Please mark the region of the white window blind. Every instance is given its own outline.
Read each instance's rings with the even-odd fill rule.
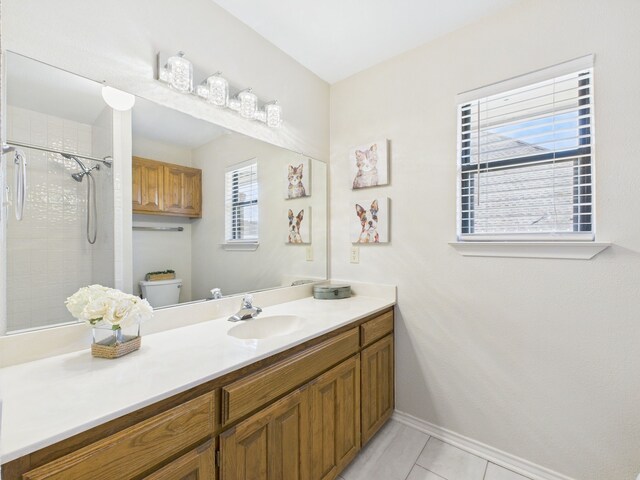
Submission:
[[[257,161],[255,159],[228,167],[225,174],[225,242],[230,243],[257,243],[259,238],[258,234],[259,226]]]
[[[501,91],[493,84],[491,94],[459,103],[458,110],[458,239],[466,240],[594,239],[593,99],[592,67],[588,67],[540,81],[541,72],[535,72],[536,82]]]

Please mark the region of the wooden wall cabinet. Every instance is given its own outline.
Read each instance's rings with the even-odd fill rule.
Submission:
[[[137,213],[198,218],[202,217],[202,171],[198,169],[176,165],[138,157],[133,157],[132,166],[132,177],[133,213]]]
[[[132,171],[133,205],[133,213],[158,213],[163,211],[163,205],[164,199],[163,170],[164,168],[162,163],[137,157],[133,157]]]

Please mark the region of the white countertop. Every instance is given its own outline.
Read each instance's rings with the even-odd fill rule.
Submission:
[[[213,379],[396,304],[394,299],[358,295],[348,299],[328,301],[305,298],[264,308],[261,318],[269,315],[296,314],[306,319],[303,329],[286,335],[260,340],[240,340],[227,335],[227,331],[237,324],[220,318],[184,327],[144,336],[140,350],[116,360],[93,358],[89,349],[34,361],[0,369],[0,381],[3,397],[0,437],[0,460],[5,463]]]

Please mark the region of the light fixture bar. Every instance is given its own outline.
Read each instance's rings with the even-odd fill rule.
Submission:
[[[181,93],[194,96],[219,108],[227,108],[236,112],[245,118],[255,120],[265,124],[272,128],[278,128],[282,123],[282,107],[275,101],[263,102],[253,93],[251,88],[240,89],[232,88],[227,79],[222,76],[222,72],[207,74],[187,60],[184,53],[168,54],[160,51],[157,56],[156,79],[166,84],[171,88]]]

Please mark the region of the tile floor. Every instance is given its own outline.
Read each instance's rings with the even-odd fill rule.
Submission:
[[[363,449],[349,467],[342,472],[338,480],[529,480],[528,478],[499,466],[396,421],[390,420]]]

